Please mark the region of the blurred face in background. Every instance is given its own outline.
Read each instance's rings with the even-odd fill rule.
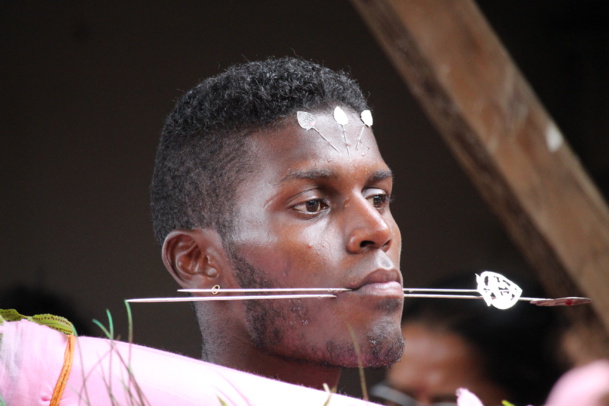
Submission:
[[[480,357],[472,347],[460,336],[452,332],[427,326],[419,323],[405,323],[401,329],[405,340],[405,349],[401,360],[392,366],[388,373],[384,386],[377,387],[376,395],[386,399],[385,404],[404,406],[433,405],[443,406],[456,405],[456,390],[462,387],[468,389],[477,395],[486,406],[500,405],[502,400],[506,398],[505,391],[486,376]]]

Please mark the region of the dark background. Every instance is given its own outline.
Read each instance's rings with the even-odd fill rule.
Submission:
[[[466,268],[472,272],[490,268],[518,281],[535,277],[419,108],[348,1],[160,1],[0,1],[0,105],[1,109],[0,248],[3,306],[27,310],[23,301],[50,293],[64,301],[70,318],[84,320],[83,331],[100,334],[90,319],[106,320],[105,309],[112,311],[118,333],[127,336],[124,298],[175,295],[176,284],[163,268],[150,226],[148,188],[156,145],[163,122],[178,97],[201,80],[235,63],[272,56],[298,55],[338,69],[348,69],[369,94],[374,113],[374,129],[386,160],[398,176],[393,210],[405,240],[402,265],[406,286],[417,287]],[[576,0],[481,0],[477,2],[603,192],[609,185],[609,44],[609,18],[604,1]],[[198,357],[199,337],[194,319],[187,304],[133,304],[135,342]],[[8,290],[20,289],[7,305]],[[29,298],[24,289],[34,290]]]

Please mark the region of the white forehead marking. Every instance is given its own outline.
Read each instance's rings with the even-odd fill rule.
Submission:
[[[361,119],[366,126],[371,127],[373,124],[373,120],[372,115],[370,110],[363,110],[360,115]]]
[[[315,118],[313,114],[307,112],[299,111],[297,113],[297,119],[299,124],[303,129],[308,130],[314,128],[315,128]]]
[[[361,112],[360,117],[362,121],[364,124],[361,129],[358,138],[355,149],[357,150],[359,146],[361,143],[361,138],[363,134],[365,127],[371,127],[373,123],[373,119],[370,110],[365,110]]]
[[[308,130],[312,129],[316,132],[338,152],[340,151],[333,145],[331,141],[322,134],[315,126],[316,121],[314,115],[310,113],[301,111],[297,111],[297,120],[299,124],[303,129]]]
[[[338,124],[342,126],[346,125],[348,122],[348,118],[345,112],[338,106],[334,109],[334,117]]]
[[[346,134],[345,126],[348,122],[348,118],[345,112],[338,106],[336,106],[334,110],[334,118],[339,125],[341,126],[343,135],[344,142],[348,153],[349,159],[351,159],[351,153],[350,153],[348,140]]]

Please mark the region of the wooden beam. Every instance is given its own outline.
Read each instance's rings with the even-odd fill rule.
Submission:
[[[593,306],[565,309],[574,319],[585,320],[586,334],[580,334],[594,356],[609,356],[609,293],[609,212],[601,196],[582,168],[555,124],[548,115],[474,3],[469,0],[351,0],[392,61],[397,70],[427,113],[483,196],[500,218],[508,232],[537,272],[550,295],[561,296],[583,294],[593,299]]]

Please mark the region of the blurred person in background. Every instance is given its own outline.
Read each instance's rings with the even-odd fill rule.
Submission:
[[[385,381],[373,387],[370,393],[387,405],[413,406],[424,405],[448,406],[456,404],[456,389],[465,387],[477,395],[486,406],[500,405],[503,399],[517,405],[542,405],[553,385],[565,369],[565,363],[558,354],[559,328],[554,309],[534,306],[525,302],[520,302],[506,311],[487,306],[483,301],[473,300],[406,298],[403,316],[402,331],[405,341],[405,350],[401,359],[389,369]],[[470,273],[433,285],[434,288],[470,288],[475,279],[474,273]],[[544,297],[543,293],[538,287],[521,285],[526,296]]]

